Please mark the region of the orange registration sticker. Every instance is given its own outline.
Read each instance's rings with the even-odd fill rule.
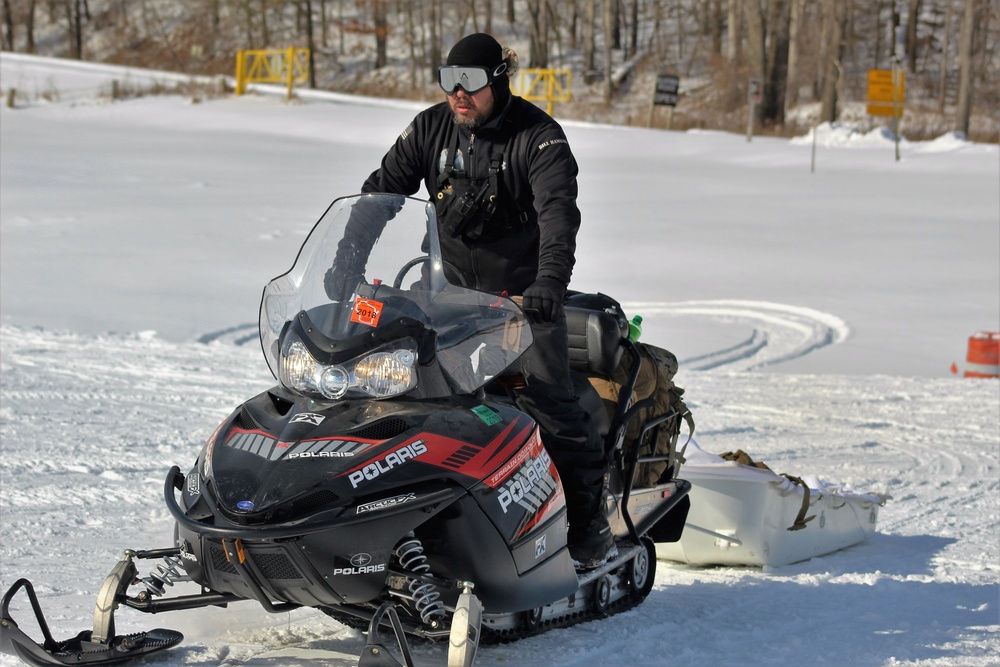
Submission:
[[[374,327],[377,326],[383,307],[383,303],[377,301],[359,297],[355,301],[350,321]]]

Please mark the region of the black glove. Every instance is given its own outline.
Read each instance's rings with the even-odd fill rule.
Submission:
[[[363,276],[355,272],[349,271],[335,267],[328,270],[324,276],[324,285],[327,295],[332,301],[343,302],[349,299],[357,286],[363,280]]]
[[[534,311],[537,315],[537,319],[542,322],[556,322],[561,314],[566,293],[566,286],[556,278],[546,277],[540,277],[523,292],[523,310],[528,311]]]

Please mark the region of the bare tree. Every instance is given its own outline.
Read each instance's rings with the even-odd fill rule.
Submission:
[[[14,51],[14,24],[13,11],[11,5],[10,0],[3,0],[2,4],[3,14],[3,23],[2,46],[2,50]]]
[[[439,17],[441,13],[441,0],[430,0],[429,7],[428,21],[429,25],[429,47],[426,51],[428,56],[429,75],[431,80],[436,80],[437,76],[437,69],[443,62],[441,42]]]
[[[548,38],[548,15],[547,0],[528,0],[529,24],[529,66],[543,68],[548,66],[549,49]]]
[[[938,103],[938,111],[943,114],[945,109],[947,86],[947,79],[949,67],[949,56],[951,35],[953,27],[953,10],[954,4],[953,0],[946,0],[945,18],[939,70]]]
[[[723,0],[706,0],[705,23],[703,30],[707,32],[711,38],[711,55],[714,57],[722,55],[722,46],[723,36],[725,29],[725,24],[722,6]]]
[[[629,4],[629,19],[628,23],[629,31],[629,41],[628,52],[630,58],[637,53],[638,47],[639,10],[638,4],[638,0],[631,0]]]
[[[376,43],[376,56],[374,68],[379,69],[383,68],[388,64],[387,49],[387,45],[389,29],[387,17],[386,3],[385,0],[373,0],[373,9],[374,31]]]
[[[614,0],[602,0],[603,14],[604,38],[604,64],[605,98],[606,102],[610,103],[613,93],[612,70],[612,49],[611,38],[613,27],[613,21],[612,16]]]
[[[743,13],[742,6],[744,0],[728,0],[727,11],[728,20],[727,49],[726,56],[729,63],[734,64],[742,59],[741,48],[742,19]]]
[[[304,0],[305,30],[307,39],[309,78],[309,85],[311,89],[316,89],[315,54],[316,46],[315,42],[313,17],[312,0]],[[290,61],[287,66],[292,67],[293,65]]]
[[[912,73],[917,72],[917,51],[918,27],[922,3],[921,0],[907,0],[907,21],[904,48],[908,70]]]
[[[83,59],[83,38],[82,23],[83,19],[82,12],[83,9],[81,0],[65,0],[64,4],[69,31],[69,37],[71,52],[71,56],[77,59]]]
[[[583,67],[585,77],[595,70],[596,38],[596,4],[597,0],[585,0],[585,12],[583,30]]]
[[[967,134],[969,130],[972,102],[973,64],[973,49],[979,4],[978,0],[964,0],[958,52],[960,74],[959,79],[958,106],[956,111],[955,130]]]
[[[788,58],[790,43],[790,4],[792,0],[768,0],[768,11],[767,18],[768,36],[765,57],[765,85],[763,93],[762,120],[768,123],[782,124],[784,120],[785,96],[787,86]]]
[[[763,10],[760,4],[760,0],[744,0],[747,34],[747,54],[746,58],[751,77],[763,79],[765,71],[765,56],[764,51],[765,45],[764,22]]]
[[[799,99],[798,67],[799,61],[799,37],[802,20],[804,0],[791,0],[789,11],[789,36],[785,104],[786,113],[792,108],[798,105]]]
[[[824,0],[825,18],[824,42],[826,58],[823,64],[823,76],[820,98],[821,102],[820,121],[833,122],[837,119],[838,86],[843,67],[842,62],[844,47],[844,34],[847,22],[847,0]]]

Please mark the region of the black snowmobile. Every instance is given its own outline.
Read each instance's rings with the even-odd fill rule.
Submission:
[[[122,605],[149,614],[254,600],[271,613],[312,606],[348,625],[369,630],[360,666],[413,664],[406,636],[449,640],[448,665],[472,665],[479,643],[506,641],[622,611],[642,602],[654,584],[655,542],[678,540],[687,515],[689,483],[678,479],[675,452],[640,458],[637,443],[625,441],[626,426],[636,415],[631,396],[637,372],[631,372],[612,411],[584,379],[580,396],[605,433],[610,472],[605,499],[619,554],[597,569],[577,571],[567,549],[566,498],[534,421],[513,406],[517,381],[504,373],[532,342],[525,314],[511,299],[452,284],[440,253],[433,204],[388,194],[336,199],[307,237],[291,270],[265,286],[258,325],[264,356],[280,384],[240,405],[214,432],[187,473],[174,466],[165,478],[164,501],[176,521],[175,544],[169,548],[126,552],[99,590],[93,628],[65,641],[53,640],[30,582],[19,579],[2,598],[2,649],[33,665],[105,665],[143,656],[179,644],[182,634],[164,629],[116,636],[114,614]],[[600,295],[575,295],[566,306],[574,343],[574,368],[582,374],[610,374],[623,354],[637,356],[624,315]],[[28,596],[45,641],[33,641],[10,616],[10,602],[20,590]],[[666,471],[652,488],[631,488],[637,466],[649,460],[668,461]],[[672,412],[646,420],[641,433],[678,432],[682,415]],[[194,581],[194,594],[167,596],[164,589],[179,581]],[[162,561],[147,577],[138,575],[137,559]],[[380,638],[391,631],[396,636],[390,652]]]

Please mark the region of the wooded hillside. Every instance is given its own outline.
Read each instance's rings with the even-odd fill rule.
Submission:
[[[431,100],[440,99],[434,72],[458,37],[473,31],[489,32],[518,52],[522,67],[570,68],[574,100],[556,105],[555,116],[625,124],[666,126],[665,115],[649,106],[656,75],[670,73],[681,78],[680,98],[670,124],[675,129],[698,127],[743,131],[747,124],[749,81],[763,82],[755,121],[758,132],[793,135],[822,120],[884,125],[886,119],[864,115],[868,70],[898,68],[905,74],[906,106],[900,133],[911,139],[926,139],[954,130],[980,141],[1000,140],[1000,0],[177,0],[2,0],[2,49],[147,67],[197,74],[233,74],[236,50],[304,46],[312,49],[312,86],[324,89]]]

